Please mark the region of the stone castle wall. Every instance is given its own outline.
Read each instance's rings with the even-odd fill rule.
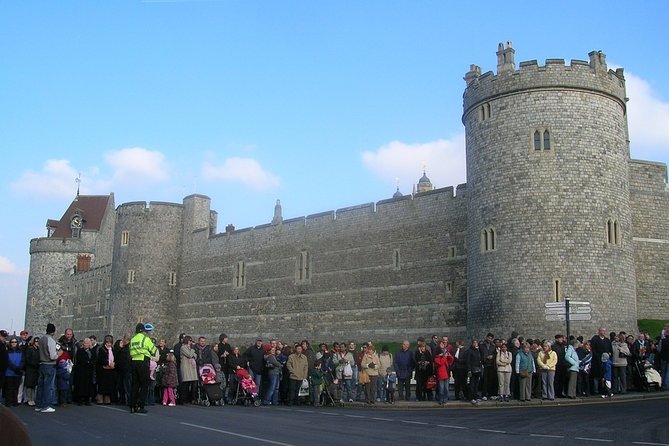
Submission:
[[[452,187],[426,193],[373,203],[287,220],[277,225],[265,225],[209,238],[206,230],[194,234],[193,246],[208,245],[205,249],[185,254],[179,299],[179,330],[215,337],[223,331],[236,339],[252,342],[258,334],[295,340],[304,338],[324,340],[352,338],[356,339],[395,340],[406,337],[411,338],[448,327],[452,334],[464,334],[466,315],[465,247],[466,205],[463,188],[454,197]],[[304,251],[309,271],[303,281],[299,277],[299,263]],[[236,275],[239,262],[244,264],[244,284],[239,283]]]
[[[630,164],[630,187],[633,222],[633,226],[638,308],[638,319],[669,319],[669,283],[667,279],[667,271],[669,271],[669,205],[669,192],[667,188],[667,165],[660,163],[633,160]]]

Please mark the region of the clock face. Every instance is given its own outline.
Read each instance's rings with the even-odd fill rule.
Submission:
[[[72,219],[72,226],[76,227],[80,227],[82,221],[80,216],[74,216]]]

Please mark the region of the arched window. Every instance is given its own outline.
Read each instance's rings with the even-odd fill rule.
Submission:
[[[496,233],[495,228],[489,227],[481,230],[481,251],[486,252],[491,251],[496,249]]]
[[[607,240],[608,244],[618,245],[622,245],[622,232],[619,224],[617,220],[613,219],[608,219],[606,227],[607,236]]]
[[[537,129],[534,133],[534,149],[538,151],[541,150],[541,136],[539,131]]]
[[[543,146],[544,150],[550,150],[550,135],[548,130],[545,130],[543,134]]]
[[[481,233],[481,251],[485,252],[489,250],[488,247],[488,232],[485,228]]]
[[[607,222],[607,241],[609,244],[613,243],[613,239],[612,234],[613,234],[613,230],[612,225],[613,227],[612,221],[610,218]]]

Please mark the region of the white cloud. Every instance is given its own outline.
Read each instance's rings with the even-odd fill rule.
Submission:
[[[202,174],[206,180],[212,181],[221,180],[231,182],[238,182],[255,190],[264,191],[273,189],[279,186],[281,180],[277,176],[265,170],[257,160],[249,158],[232,157],[227,159],[221,164],[217,164],[212,161],[206,161],[202,166]]]
[[[58,159],[46,160],[40,172],[36,172],[29,170],[23,173],[17,181],[13,182],[11,186],[13,191],[37,196],[53,198],[54,197],[73,197],[76,192],[76,185],[75,180],[79,174],[70,164],[69,160]]]
[[[417,183],[421,176],[424,168],[433,185],[438,188],[457,185],[466,181],[466,171],[464,134],[460,134],[448,140],[440,140],[424,143],[410,144],[398,141],[393,141],[373,151],[363,152],[362,157],[364,164],[379,177],[389,182],[399,179],[400,192],[410,193],[413,185]]]
[[[77,170],[71,165],[69,160],[61,159],[51,159],[46,161],[39,172],[29,170],[24,172],[11,186],[13,191],[23,194],[28,194],[32,197],[51,198],[72,198],[76,194],[77,186],[75,179],[80,177],[81,181],[79,185],[82,194],[105,194],[118,189],[125,189],[132,186],[162,182],[169,178],[168,169],[164,156],[161,152],[148,150],[143,148],[125,148],[120,150],[107,153],[104,158],[112,172],[106,173],[96,165],[82,170]]]
[[[666,157],[669,146],[669,103],[660,99],[647,81],[631,73],[625,73],[627,92],[629,98],[628,107],[628,119],[632,157],[639,158],[649,158]]]
[[[139,147],[133,147],[110,152],[105,155],[105,160],[113,171],[111,183],[117,186],[125,184],[140,184],[160,182],[167,180],[169,177],[167,164],[164,155],[158,151],[152,151]]]
[[[15,264],[11,262],[8,258],[0,256],[0,274],[14,274],[18,272],[18,269]]]

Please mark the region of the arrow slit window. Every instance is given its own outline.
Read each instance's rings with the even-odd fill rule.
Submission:
[[[561,301],[561,282],[559,278],[555,278],[553,282],[553,299],[556,303]]]

